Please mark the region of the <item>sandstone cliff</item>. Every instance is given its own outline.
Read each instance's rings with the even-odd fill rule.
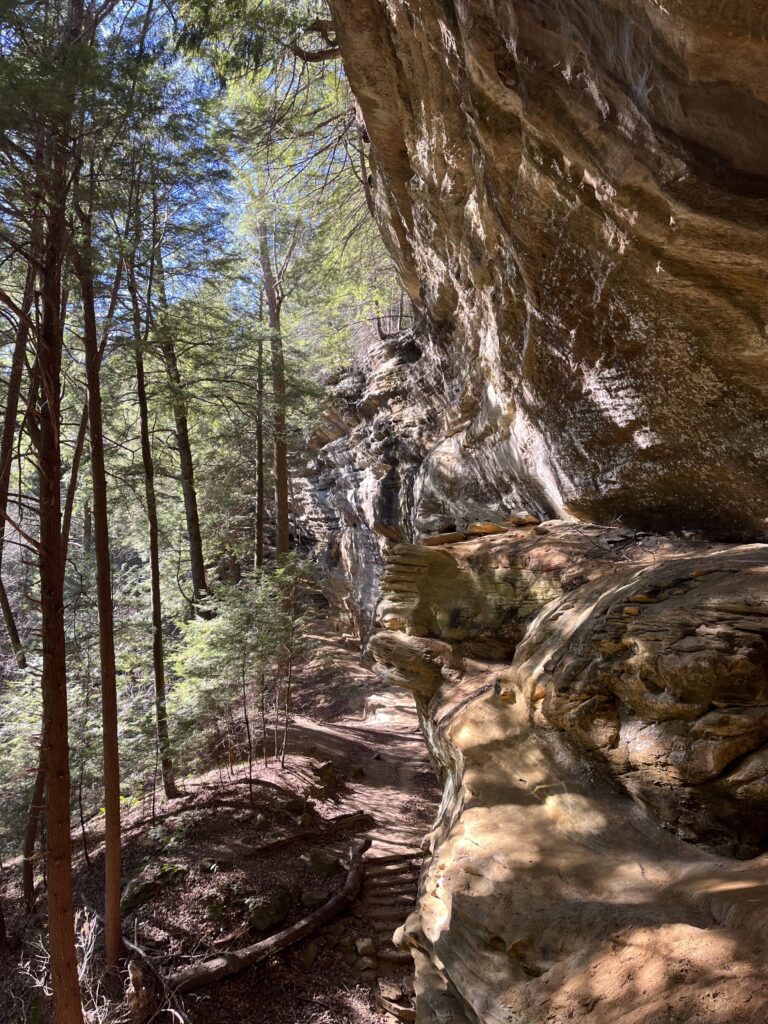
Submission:
[[[469,504],[509,510],[522,506],[550,515],[570,514],[601,522],[613,519],[658,530],[699,529],[719,539],[765,538],[768,495],[766,239],[768,230],[768,13],[758,0],[426,0],[331,0],[347,73],[365,119],[380,223],[430,337],[424,351],[441,383],[442,431],[430,448],[417,485],[416,521],[453,520]]]
[[[432,857],[422,878],[420,903],[399,938],[416,955],[419,1021],[555,1024],[581,1018],[604,1024],[758,1024],[768,1015],[768,980],[763,955],[768,888],[765,809],[768,798],[768,547],[674,543],[625,531],[550,522],[444,546],[402,545],[392,550],[383,584],[382,625],[369,644],[383,678],[415,692],[426,736],[446,789],[430,845]]]
[[[375,346],[364,365],[337,381],[335,406],[317,451],[304,511],[335,580],[335,598],[355,618],[383,677],[416,693],[427,743],[446,787],[417,908],[400,938],[416,957],[419,1022],[555,1024],[580,1018],[601,1024],[762,1024],[768,1016],[764,960],[768,830],[768,546],[768,504],[766,216],[768,205],[768,18],[761,4],[670,0],[331,0],[347,73],[366,124],[378,218],[418,315],[416,333]]]

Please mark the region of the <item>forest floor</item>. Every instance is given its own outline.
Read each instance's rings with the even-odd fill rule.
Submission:
[[[124,876],[137,905],[124,917],[124,930],[163,974],[214,955],[250,944],[301,919],[341,888],[346,877],[345,857],[354,838],[371,837],[362,890],[353,907],[301,942],[223,981],[183,996],[183,1012],[192,1024],[372,1024],[412,1018],[413,992],[411,957],[395,949],[391,935],[414,907],[423,839],[434,817],[440,794],[408,693],[385,692],[379,679],[360,664],[359,646],[321,630],[318,654],[299,678],[284,770],[276,762],[253,764],[250,786],[248,764],[227,764],[185,783],[181,799],[144,801],[124,815]],[[103,851],[97,829],[89,828],[90,867],[82,853],[81,836],[76,841],[75,890],[77,905],[100,911]],[[21,1004],[4,1001],[0,981],[0,1024],[24,1024]],[[0,957],[0,980],[19,973],[19,950]],[[18,906],[17,871],[7,871],[4,907]],[[402,1009],[396,1018],[383,1009],[387,1001]],[[108,1020],[127,1019],[124,1008]]]

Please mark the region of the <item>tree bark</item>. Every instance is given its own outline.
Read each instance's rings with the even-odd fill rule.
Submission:
[[[47,748],[48,779],[47,790],[48,902],[51,967],[54,1013],[57,1024],[82,1024],[83,1018],[76,959],[72,888],[69,751],[64,600],[64,565],[61,529],[61,369],[64,331],[62,273],[67,243],[66,208],[69,185],[69,128],[66,122],[51,131],[45,239],[41,288],[42,320],[38,348],[41,388],[38,462],[40,479],[40,567],[42,628],[44,735]],[[79,35],[77,4],[72,3],[69,11],[68,42]]]
[[[155,695],[156,725],[164,791],[167,799],[179,796],[175,782],[168,723],[165,676],[159,553],[159,534],[154,477],[154,468],[149,429],[149,418],[142,347],[137,346],[135,358],[141,434],[141,444],[145,483],[145,490],[150,540],[150,563],[152,604],[153,660]]]
[[[264,402],[263,338],[261,331],[258,336],[257,365],[257,392],[256,435],[256,473],[257,479],[255,557],[255,564],[258,569],[264,565],[264,544],[265,498],[263,416]]]
[[[7,397],[0,448],[0,509],[6,510],[7,506],[20,394],[29,336],[29,316],[32,306],[37,270],[32,266],[28,266],[15,342],[8,385]],[[26,669],[26,658],[20,639],[13,611],[2,580],[2,561],[4,550],[5,518],[0,515],[0,603],[10,643],[16,657],[19,668]],[[30,246],[33,257],[39,250],[39,215],[34,213]]]
[[[5,623],[9,641],[16,657],[17,664],[20,669],[25,669],[27,664],[23,646],[18,631],[15,616],[1,575],[0,578],[0,605]]]
[[[41,739],[38,757],[38,764],[36,772],[32,798],[29,809],[23,847],[22,874],[22,889],[24,905],[27,913],[31,914],[34,908],[34,852],[40,814],[44,806],[46,781],[47,777],[47,741],[44,734]]]
[[[195,610],[199,614],[199,604],[209,593],[206,578],[194,470],[185,396],[174,341],[162,330],[159,335],[162,354],[172,394],[172,401],[180,463],[181,481],[185,512]],[[153,166],[153,230],[159,297],[163,308],[167,308],[167,299],[161,240],[159,236],[159,209],[157,191],[154,184],[154,170]]]
[[[105,941],[108,966],[116,965],[122,953],[122,931],[120,905],[121,871],[120,774],[119,766],[118,717],[111,568],[100,374],[101,359],[96,318],[90,215],[80,210],[80,219],[83,230],[82,249],[72,254],[80,287],[83,315],[93,502],[93,519],[101,678],[103,759],[105,803]]]
[[[278,557],[290,550],[288,499],[288,475],[286,417],[286,391],[284,357],[281,329],[281,310],[282,300],[273,268],[266,223],[262,221],[258,227],[260,261],[269,320],[272,380],[274,400],[273,425],[274,441],[276,520],[276,544]]]
[[[161,347],[167,374],[172,390],[172,401],[181,474],[181,483],[184,503],[190,559],[191,576],[196,612],[199,604],[208,594],[199,517],[190,435],[182,384],[175,348],[172,340],[162,333],[161,340]]]

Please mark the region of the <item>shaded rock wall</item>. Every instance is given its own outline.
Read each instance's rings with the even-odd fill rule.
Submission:
[[[766,262],[768,192],[768,14],[757,0],[729,4],[691,0],[331,0],[348,76],[370,135],[376,201],[382,228],[424,324],[424,357],[433,364],[441,417],[414,485],[414,520],[422,529],[444,528],[470,508],[474,517],[517,508],[660,529],[693,529],[723,540],[765,538],[768,509]]]
[[[335,596],[367,634],[377,600],[379,626],[368,645],[383,677],[416,693],[426,739],[446,787],[418,904],[401,937],[417,962],[418,1018],[423,1024],[553,1024],[582,1018],[601,1024],[762,1024],[768,1016],[764,955],[768,898],[765,813],[768,796],[768,547],[753,543],[768,537],[768,372],[766,248],[768,201],[768,12],[755,0],[330,0],[350,83],[366,121],[378,221],[417,311],[417,334],[376,347],[361,371],[344,376],[306,488],[303,517],[326,550]],[[482,520],[502,532],[435,547],[436,533],[467,530]],[[525,529],[513,524],[526,511],[551,521]]]
[[[389,542],[414,539],[411,523],[414,481],[430,442],[437,415],[429,397],[437,390],[424,374],[429,362],[422,360],[418,341],[409,331],[400,336],[372,343],[357,365],[328,382],[330,401],[322,424],[312,437],[306,474],[298,480],[294,500],[301,530],[317,552],[329,600],[364,637],[370,628],[379,593],[379,583]]]

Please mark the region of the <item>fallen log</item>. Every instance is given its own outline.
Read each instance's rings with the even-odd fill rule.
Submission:
[[[179,970],[165,979],[166,987],[177,993],[187,992],[214,983],[239,971],[308,936],[352,904],[361,886],[364,868],[362,857],[371,844],[371,840],[363,839],[352,844],[347,878],[343,887],[321,907],[298,922],[266,939],[236,951],[225,953]]]

